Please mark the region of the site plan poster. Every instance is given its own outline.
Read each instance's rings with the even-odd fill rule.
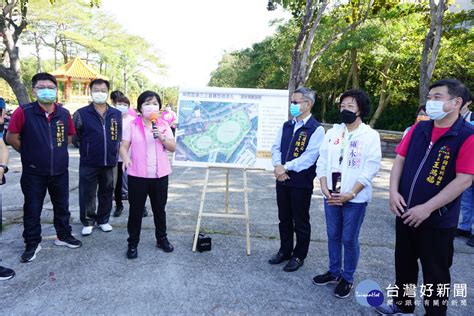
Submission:
[[[288,118],[288,90],[251,89],[205,87],[203,88],[181,88],[179,93],[178,108],[178,124],[176,132],[177,149],[174,155],[173,165],[201,167],[214,166],[248,168],[258,168],[273,169],[271,162],[271,148],[279,129]]]

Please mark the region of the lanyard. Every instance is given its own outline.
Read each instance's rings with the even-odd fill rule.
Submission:
[[[345,127],[341,137],[341,145],[339,161],[339,169],[341,169],[342,161],[343,161],[344,153],[346,145],[346,138],[345,140],[346,133],[347,131],[348,137],[348,141],[350,141],[352,137],[352,133],[350,133],[347,129],[347,127]]]

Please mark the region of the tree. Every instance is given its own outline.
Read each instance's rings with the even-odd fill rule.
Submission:
[[[148,79],[142,75],[143,72],[157,74],[161,73],[163,66],[149,43],[139,36],[128,34],[115,19],[102,11],[90,6],[87,0],[68,1],[64,0],[56,0],[54,8],[48,5],[48,0],[36,0],[30,4],[29,25],[24,33],[23,45],[32,47],[35,42],[34,37],[39,38],[39,49],[35,49],[35,56],[38,62],[43,62],[41,55],[54,53],[54,63],[48,63],[48,67],[41,67],[48,71],[55,69],[61,64],[67,62],[72,57],[79,56],[89,64],[93,65],[103,75],[108,76],[112,89],[119,89],[128,94],[135,95],[141,87],[149,86]],[[68,15],[64,17],[63,11],[69,11]],[[38,63],[38,68],[42,66]]]
[[[301,28],[292,53],[292,60],[288,87],[290,94],[299,86],[304,85],[308,79],[310,75],[315,63],[332,44],[351,29],[353,30],[364,21],[370,11],[374,0],[360,1],[350,1],[350,7],[353,13],[357,7],[366,5],[366,10],[362,13],[360,18],[347,25],[344,20],[346,13],[344,9],[340,10],[335,6],[331,9],[331,17],[337,27],[333,28],[334,32],[325,37],[321,36],[319,44],[314,52],[313,42],[317,34],[320,35],[325,32],[320,27],[322,19],[329,10],[330,0],[306,0],[304,6],[304,12],[301,18]],[[293,10],[293,15],[297,17],[303,3],[303,0],[277,0],[269,2],[282,4],[285,8]],[[342,24],[338,21],[344,21]]]
[[[19,103],[21,104],[29,102],[29,97],[21,77],[21,69],[19,51],[17,44],[19,37],[27,25],[26,17],[28,9],[27,1],[23,0],[14,0],[12,1],[4,1],[4,3],[0,17],[0,30],[3,42],[2,52],[1,52],[0,75],[9,85],[12,89]]]
[[[381,1],[377,0],[372,7],[372,11],[364,23],[347,33],[328,47],[314,64],[313,70],[304,85],[314,87],[318,95],[314,114],[322,121],[335,122],[339,119],[339,109],[336,103],[340,94],[351,86],[353,68],[351,50],[357,50],[357,66],[360,79],[360,87],[369,93],[374,108],[369,117],[369,121],[375,128],[397,130],[403,130],[415,121],[415,112],[419,104],[420,67],[422,60],[423,41],[430,23],[428,16],[429,9],[428,2],[400,2],[392,0]],[[300,31],[301,19],[297,17],[278,27],[274,34],[249,48],[226,53],[211,77],[211,83],[219,79],[227,86],[259,88],[271,88],[284,89],[290,73],[291,61],[290,51],[294,48],[294,42]],[[474,51],[471,45],[474,41],[474,33],[471,26],[474,21],[474,10],[466,12],[446,13],[443,20],[443,32],[436,65],[432,80],[448,77],[458,78],[474,91],[474,69],[469,61],[474,60]],[[328,12],[328,18],[322,17],[319,32],[320,38],[328,38],[339,25],[335,25],[334,19],[329,18],[332,13]],[[322,43],[315,40],[313,51],[317,51]],[[346,26],[351,20],[345,20]]]
[[[0,15],[0,34],[3,44],[0,48],[0,77],[6,81],[12,89],[19,103],[22,104],[28,103],[30,100],[26,87],[24,85],[21,74],[21,68],[18,44],[20,36],[27,26],[27,17],[29,2],[28,0],[2,0],[2,11]],[[90,6],[100,6],[100,0],[90,0]],[[54,6],[55,0],[49,0],[50,4]]]
[[[426,102],[430,82],[432,78],[436,63],[436,62],[441,45],[440,44],[443,31],[443,18],[447,7],[446,5],[448,0],[437,0],[438,4],[436,4],[435,0],[429,0],[430,14],[430,23],[429,30],[425,38],[422,55],[422,60],[420,70],[420,86],[419,90],[420,102],[420,106],[424,105]]]

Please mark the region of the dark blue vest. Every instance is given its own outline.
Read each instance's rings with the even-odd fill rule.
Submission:
[[[456,177],[456,160],[461,146],[468,137],[474,134],[474,127],[460,117],[446,133],[431,146],[430,145],[433,126],[433,121],[422,121],[417,124],[411,137],[407,152],[399,186],[399,191],[407,203],[409,208],[426,202],[437,194]],[[428,219],[423,222],[422,226],[442,228],[450,228],[457,227],[460,210],[460,196],[442,208],[433,212]]]
[[[282,131],[281,147],[281,164],[285,164],[287,162],[297,158],[305,151],[308,145],[310,138],[319,126],[322,125],[311,116],[310,119],[300,128],[299,128],[293,136],[294,122],[290,120],[284,123]],[[314,165],[300,172],[288,171],[290,179],[283,182],[284,183],[278,182],[280,184],[292,187],[313,189],[313,182],[316,175],[316,162]]]
[[[104,125],[99,113],[94,108],[93,103],[78,110],[82,121],[82,129],[77,131],[80,139],[80,166],[96,167],[113,166],[117,165],[118,159],[118,151],[122,134],[122,113],[116,109],[109,106],[105,115]]]
[[[67,147],[68,145],[68,135],[70,116],[69,111],[60,105],[56,105],[56,109],[52,117],[50,122],[37,102],[22,105],[25,121],[20,135],[21,139],[21,158],[24,173],[40,175],[49,175],[53,176],[61,174],[67,171],[69,159]]]

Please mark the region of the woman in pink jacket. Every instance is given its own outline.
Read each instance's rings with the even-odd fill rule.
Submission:
[[[147,197],[149,196],[154,217],[155,231],[155,236],[157,240],[157,246],[167,252],[172,252],[174,248],[167,239],[166,228],[166,214],[165,209],[168,191],[168,176],[171,172],[171,167],[166,151],[175,152],[176,146],[170,127],[167,122],[159,118],[161,104],[161,100],[158,94],[152,91],[145,91],[139,96],[137,101],[138,111],[141,113],[123,132],[120,154],[123,160],[123,168],[127,170],[128,176],[129,202],[130,206],[128,224],[128,231],[129,235],[127,257],[131,259],[137,258],[137,248],[140,236],[143,212]]]

